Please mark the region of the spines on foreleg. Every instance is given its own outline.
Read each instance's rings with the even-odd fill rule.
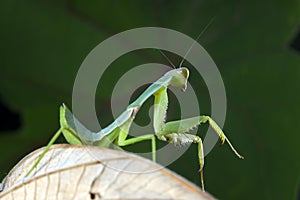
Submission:
[[[223,145],[226,140],[232,150],[239,158],[243,159],[243,155],[242,157],[233,146],[222,130],[213,119],[208,116],[197,116],[199,117],[194,117],[186,119],[176,121],[168,122],[165,125],[161,133],[157,134],[158,138],[166,141],[166,137],[167,135],[180,134],[178,136],[174,135],[173,140],[178,140],[178,138],[181,133],[182,135],[180,136],[186,136],[189,131],[203,123],[204,123],[208,122],[209,124],[217,134],[218,135]],[[179,139],[180,140],[182,141],[182,144],[187,143],[189,140],[188,136],[187,139]]]
[[[197,143],[198,145],[198,155],[199,159],[200,171],[202,170],[204,163],[204,157],[203,146],[201,138],[195,135],[189,134],[172,133],[164,136],[167,142],[172,144],[179,145],[189,144],[193,143]]]
[[[203,173],[204,161],[204,157],[203,144],[201,138],[195,135],[179,133],[173,133],[163,136],[167,142],[177,145],[182,145],[186,144],[197,143],[198,145],[198,154],[199,164],[200,170],[199,168],[201,182],[202,188],[203,191],[204,189],[204,182]]]
[[[179,133],[170,133],[172,134],[168,134],[164,136],[164,140],[168,142],[169,143],[177,145],[182,145],[194,143],[198,143],[197,142],[198,139],[195,138],[199,138],[197,136],[189,134]]]

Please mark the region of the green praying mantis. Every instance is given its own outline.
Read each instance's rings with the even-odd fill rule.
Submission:
[[[185,92],[189,75],[189,70],[184,67],[180,67],[171,70],[166,73],[160,78],[149,86],[139,97],[126,108],[126,110],[109,125],[105,128],[96,133],[89,130],[76,119],[67,107],[63,104],[60,108],[60,128],[52,138],[42,153],[27,174],[27,177],[38,164],[50,147],[62,133],[69,144],[90,145],[101,147],[107,147],[112,143],[115,145],[120,147],[147,140],[150,140],[152,145],[152,158],[155,163],[156,159],[156,139],[177,145],[189,144],[194,143],[198,144],[198,156],[202,189],[204,190],[204,180],[203,175],[204,157],[202,139],[198,135],[187,134],[190,130],[204,123],[209,123],[221,140],[222,144],[226,141],[232,150],[239,158],[243,158],[236,150],[230,142],[222,130],[213,119],[208,116],[198,116],[190,118],[167,122],[165,122],[168,102],[167,88],[171,86],[178,88]],[[132,123],[138,111],[145,101],[153,95],[154,97],[154,106],[153,119],[154,134],[149,134],[131,138],[127,138]]]

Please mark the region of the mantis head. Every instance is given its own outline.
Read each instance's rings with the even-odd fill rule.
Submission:
[[[189,70],[187,68],[183,67],[175,69],[174,69],[170,71],[165,74],[166,76],[170,76],[171,77],[170,84],[171,85],[179,88],[183,91],[185,91],[187,86],[187,82],[189,75]]]

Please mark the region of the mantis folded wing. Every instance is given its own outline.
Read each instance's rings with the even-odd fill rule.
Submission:
[[[77,120],[65,105],[60,106],[60,123],[61,127],[56,133],[50,141],[44,151],[40,156],[36,163],[32,167],[27,174],[27,177],[38,164],[50,147],[62,132],[67,141],[71,144],[90,145],[102,147],[107,147],[112,143],[118,146],[124,146],[146,140],[151,140],[152,146],[152,156],[154,162],[156,159],[156,138],[166,142],[179,145],[189,143],[198,143],[198,155],[200,170],[202,189],[204,190],[203,172],[204,160],[203,145],[200,137],[188,133],[191,129],[203,123],[209,123],[212,128],[213,128],[220,138],[222,144],[226,141],[235,154],[240,158],[243,158],[235,149],[216,122],[208,116],[201,116],[170,122],[165,122],[168,100],[167,91],[167,87],[171,85],[185,91],[189,74],[189,70],[183,67],[171,70],[165,74],[155,82],[148,87],[134,102],[130,104],[124,112],[113,122],[107,127],[96,133],[89,130]],[[127,138],[131,124],[140,108],[147,99],[153,95],[154,97],[154,134],[150,134],[128,139]]]

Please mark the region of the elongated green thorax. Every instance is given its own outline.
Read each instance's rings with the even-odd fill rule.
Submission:
[[[133,107],[140,107],[149,97],[153,95],[157,92],[164,87],[173,86],[185,91],[185,90],[187,86],[187,82],[189,75],[189,71],[187,68],[183,67],[171,70],[166,73],[160,78],[155,82],[150,85],[137,99],[128,106],[128,108]]]

